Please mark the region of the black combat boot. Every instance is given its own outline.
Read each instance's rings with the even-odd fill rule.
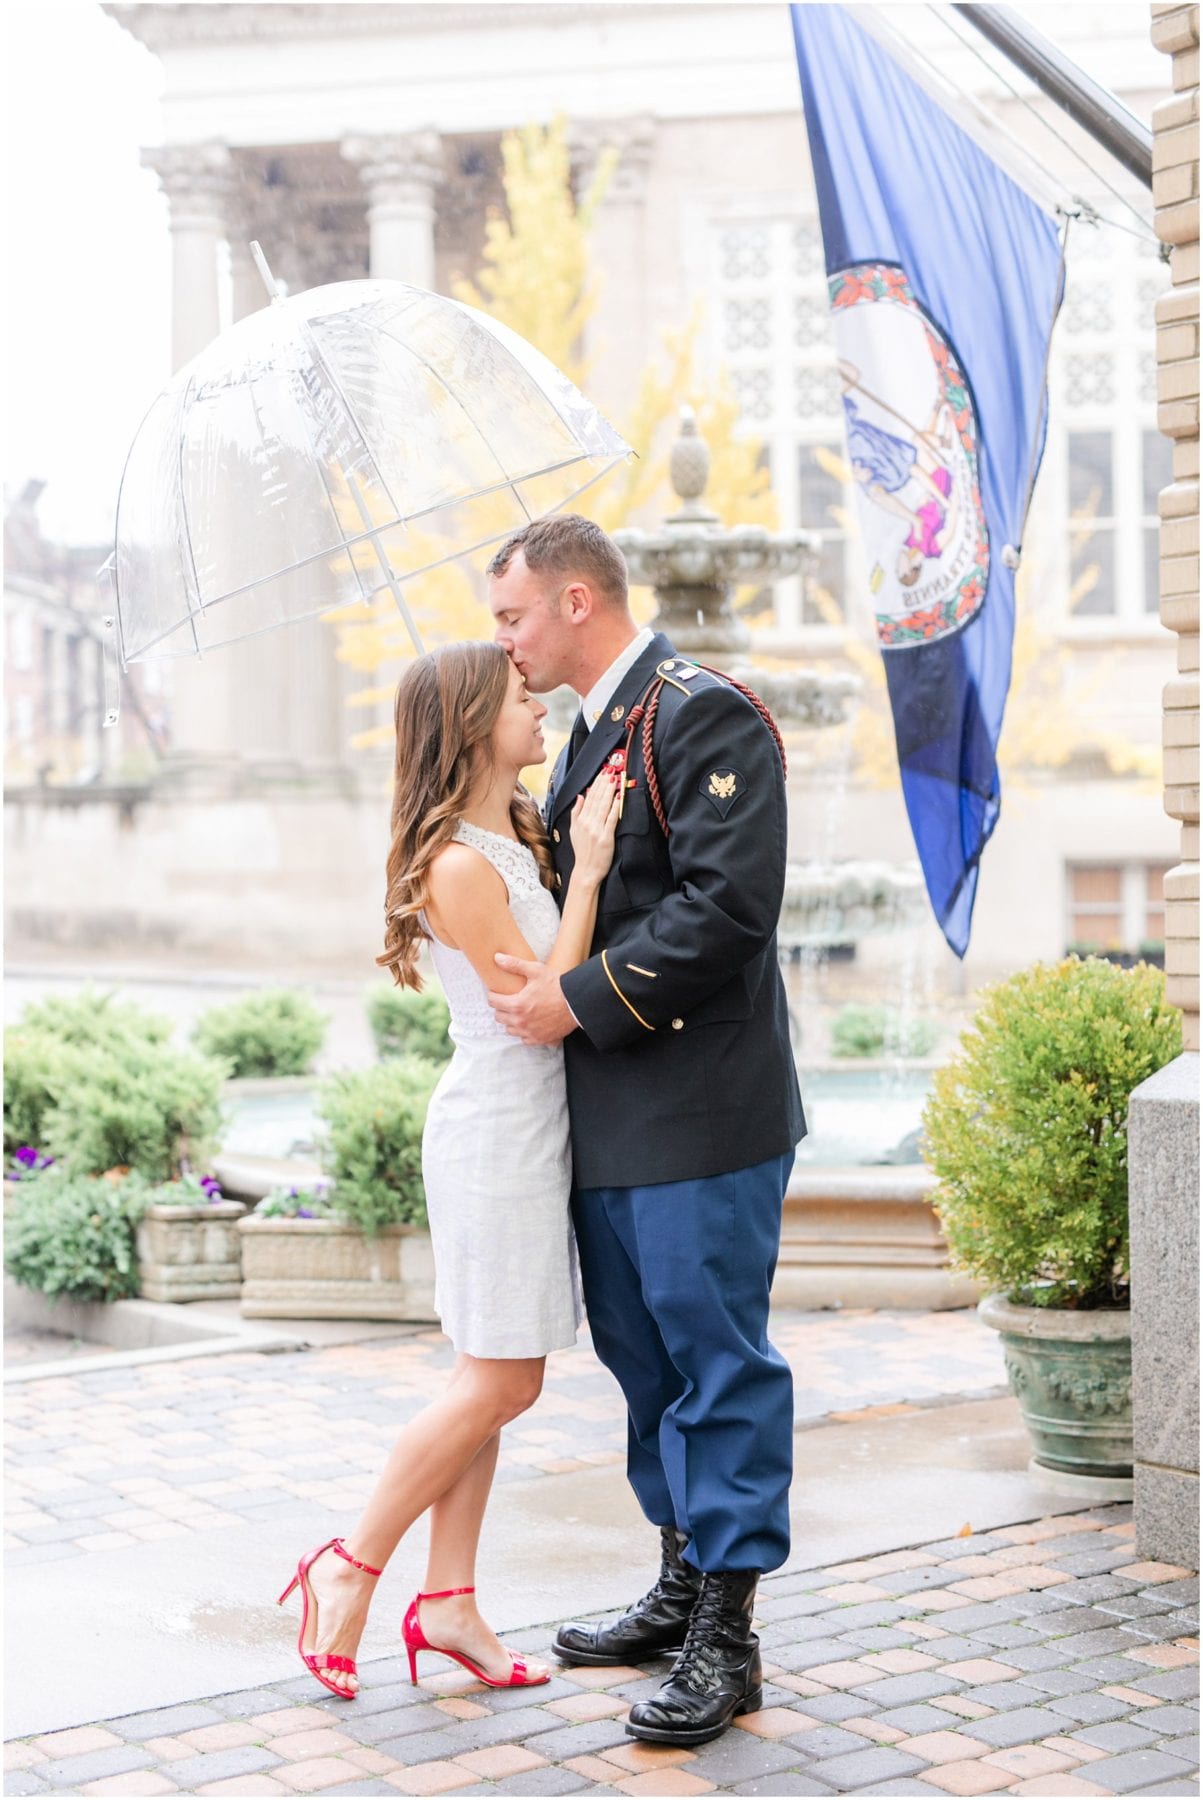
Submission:
[[[676,1655],[685,1643],[689,1621],[702,1586],[702,1573],[684,1561],[680,1553],[688,1539],[673,1527],[661,1527],[662,1560],[659,1578],[649,1592],[613,1623],[568,1623],[560,1629],[553,1646],[558,1658],[572,1665],[634,1665],[666,1655]]]
[[[691,1617],[685,1643],[669,1677],[655,1696],[633,1704],[625,1730],[639,1739],[678,1745],[695,1745],[719,1736],[737,1716],[759,1710],[762,1702],[762,1678],[759,1639],[750,1628],[759,1571],[728,1571],[704,1574],[700,1594]]]

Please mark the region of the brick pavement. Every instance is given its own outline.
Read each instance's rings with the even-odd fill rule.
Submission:
[[[1089,1795],[1198,1793],[1197,1581],[1185,1570],[1137,1559],[1128,1507],[1114,1506],[942,1541],[841,1565],[765,1578],[757,1605],[767,1678],[763,1709],[711,1744],[687,1751],[637,1744],[623,1730],[628,1703],[656,1686],[665,1669],[563,1669],[543,1688],[493,1692],[432,1656],[423,1659],[415,1689],[399,1656],[364,1663],[362,1694],[350,1704],[325,1695],[309,1677],[47,1734],[7,1745],[7,1793],[270,1795],[613,1794],[671,1796],[717,1792],[757,1795]],[[509,1638],[516,1648],[547,1651],[547,1628]]]
[[[402,1339],[369,1341],[288,1355],[234,1354],[162,1364],[90,1370],[84,1358],[77,1373],[8,1386],[5,1393],[7,1482],[4,1546],[15,1564],[97,1552],[265,1519],[302,1499],[349,1514],[359,1510],[399,1425],[442,1389],[453,1357],[444,1337],[434,1330]],[[980,1397],[1006,1391],[1000,1341],[969,1312],[919,1314],[851,1311],[840,1313],[782,1313],[774,1319],[773,1336],[794,1370],[796,1413],[801,1424],[881,1416],[963,1396]],[[499,1480],[531,1479],[625,1459],[625,1408],[617,1388],[583,1338],[575,1348],[549,1357],[543,1395],[504,1435]]]

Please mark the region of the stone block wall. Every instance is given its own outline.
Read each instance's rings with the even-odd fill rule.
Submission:
[[[1164,807],[1180,824],[1180,861],[1165,880],[1167,991],[1183,1014],[1186,1052],[1135,1090],[1129,1109],[1129,1191],[1131,1242],[1135,1516],[1137,1546],[1142,1556],[1197,1567],[1199,1486],[1198,1249],[1199,1173],[1199,772],[1199,380],[1198,376],[1199,190],[1198,136],[1199,19],[1196,5],[1154,4],[1152,8],[1152,42],[1173,59],[1173,94],[1154,111],[1154,200],[1158,235],[1170,248],[1173,287],[1156,305],[1159,426],[1173,442],[1173,483],[1161,493],[1161,620],[1178,638],[1177,672],[1163,692]]]
[[[1178,672],[1163,694],[1164,806],[1181,824],[1180,862],[1166,877],[1166,966],[1169,997],[1183,1010],[1186,1048],[1199,1049],[1199,153],[1199,6],[1155,3],[1152,7],[1152,42],[1172,59],[1174,93],[1154,109],[1154,197],[1157,234],[1169,246],[1173,285],[1156,307],[1159,427],[1173,442],[1173,483],[1161,493],[1161,620],[1178,635]]]

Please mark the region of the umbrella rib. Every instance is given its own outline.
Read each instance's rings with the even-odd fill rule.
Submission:
[[[472,544],[456,549],[436,561],[424,565],[417,573],[424,574],[470,555],[476,551],[498,542],[509,533],[497,532]],[[608,459],[606,468],[600,469],[563,499],[553,511],[558,511],[604,476],[614,464],[625,459],[616,455]],[[555,465],[555,468],[572,466],[576,462],[593,460],[583,455],[564,464]],[[554,468],[539,473],[554,473]],[[524,507],[527,517],[531,517],[529,510]],[[379,593],[381,588],[373,591]]]
[[[503,488],[513,488],[515,484],[504,479],[490,488],[476,490],[471,496],[448,499],[411,515],[397,515],[362,532],[351,535],[340,533],[338,541],[295,562],[267,577],[260,577],[229,590],[205,604],[201,612],[208,614],[225,601],[239,597],[281,574],[298,571],[343,549],[349,549],[391,530],[405,529],[411,524],[447,507],[463,504],[465,498],[480,498]],[[503,534],[498,533],[476,545],[459,550],[435,563],[405,575],[397,575],[398,580],[414,579],[428,568],[442,566],[445,562],[471,553],[473,549],[498,541]],[[592,459],[583,453],[576,457],[534,472],[524,479],[535,479]],[[561,507],[600,478],[607,471],[602,469],[560,502]],[[157,637],[148,641],[143,650],[151,648],[178,628],[178,620]],[[608,466],[623,459],[616,454],[608,462]],[[530,509],[524,508],[528,519]],[[377,586],[372,593],[381,591]]]
[[[188,604],[188,620],[192,634],[195,654],[202,655],[196,623],[197,610],[203,614],[204,609],[187,506],[184,500],[184,432],[182,428],[187,411],[189,400],[195,385],[195,373],[189,377],[180,405],[181,428],[178,435],[177,454],[177,485],[180,498],[180,506],[192,583],[191,591],[185,576],[185,594]],[[196,606],[192,603],[195,594]]]
[[[302,375],[301,384],[302,399],[296,403],[296,408],[306,440],[312,463],[315,469],[333,519],[339,547],[349,548],[345,530],[339,516],[324,464],[324,460],[319,456],[305,411],[305,389]],[[361,598],[366,603],[367,596],[363,595],[359,567],[352,557],[352,569],[361,588]],[[353,476],[347,471],[347,482],[359,499]],[[288,573],[304,565],[292,564]],[[364,510],[360,507],[361,519]],[[390,504],[393,498],[389,494]]]
[[[475,543],[459,549],[415,572],[415,576],[472,554],[478,550],[500,541],[507,533],[498,532]],[[564,506],[599,480],[618,462],[625,460],[619,454],[607,459],[607,466],[599,470],[562,500],[560,506]],[[158,636],[144,644],[129,660],[136,661],[148,659],[148,652],[175,632],[183,621],[177,621]],[[213,613],[224,601],[236,598],[258,586],[261,582],[251,582],[236,590],[232,590],[209,603],[205,610],[206,615]],[[395,520],[374,529],[376,533],[366,532],[345,540],[338,548],[347,547],[360,543],[379,532],[404,524],[405,520]],[[296,622],[303,618],[318,616],[334,609],[328,602],[309,611],[296,615],[285,623]],[[323,550],[290,567],[289,573],[331,554],[331,550]],[[279,627],[270,625],[252,632],[241,634],[238,639],[220,640],[224,642],[245,641]],[[189,655],[188,651],[173,651],[153,660],[163,660]],[[392,585],[388,581],[384,581],[367,596],[369,600]],[[593,460],[583,455],[572,462]],[[568,463],[560,466],[565,467],[572,465]],[[389,574],[395,575],[390,567]],[[539,473],[554,472],[550,470]]]
[[[529,524],[531,516],[500,458],[458,394],[451,387],[441,372],[411,345],[395,335],[382,323],[374,327],[381,335],[389,338],[403,353],[407,354],[431,375],[441,386],[445,394],[460,411],[501,473],[502,480],[491,487],[474,490],[471,499],[506,486],[512,488]],[[556,417],[563,423],[557,410],[553,407]]]
[[[308,345],[318,367],[325,375],[367,455],[385,496],[396,516],[399,509],[360,421],[350,403],[336,374],[327,360],[308,320],[294,318],[293,322]],[[368,529],[364,534],[371,544],[418,654],[424,654],[424,646],[396,576],[383,552],[374,529]],[[370,526],[370,518],[357,479],[348,468],[347,475],[348,486],[365,527]],[[337,523],[337,516],[331,497],[330,502]],[[346,538],[340,524],[340,535]]]
[[[333,554],[339,549],[350,548],[386,531],[407,526],[407,519],[398,517],[385,522],[371,530],[341,539],[339,543],[310,555],[276,574],[294,572]],[[396,578],[402,580],[416,579],[418,575],[471,554],[475,551],[501,540],[507,533],[499,532],[468,546],[461,548],[409,575]],[[625,459],[615,452],[606,461],[606,467],[598,470],[569,494],[559,504],[558,511],[604,476],[617,463]],[[212,614],[225,601],[237,598],[261,585],[266,577],[252,581],[217,597],[204,608],[204,615]],[[175,632],[183,621],[176,621],[156,637],[147,641],[129,660],[143,660],[148,652]],[[561,468],[571,467],[575,462],[586,462],[594,460],[583,453],[582,456],[537,472],[541,475],[552,473]],[[295,615],[298,618],[316,616],[332,609],[328,603],[307,613]],[[370,592],[368,600],[391,583],[384,581]],[[170,656],[190,654],[188,652],[169,652]],[[261,634],[252,632],[244,634],[247,639]],[[427,515],[415,514],[409,518],[417,519]],[[501,482],[498,487],[513,485],[508,482]],[[396,572],[389,567],[389,573],[395,576]],[[496,490],[481,490],[482,493]],[[263,630],[276,628],[269,626]],[[438,511],[437,507],[428,510]]]

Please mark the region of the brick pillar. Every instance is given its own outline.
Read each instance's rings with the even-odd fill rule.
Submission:
[[[1198,946],[1199,940],[1199,574],[1198,529],[1199,382],[1198,378],[1199,172],[1197,141],[1199,62],[1198,7],[1156,3],[1152,8],[1152,42],[1173,58],[1173,92],[1154,112],[1154,199],[1158,234],[1171,248],[1173,287],[1156,305],[1159,425],[1173,443],[1173,482],[1161,495],[1161,621],[1178,636],[1177,672],[1163,695],[1164,807],[1181,825],[1180,863],[1165,877],[1167,994],[1183,1012],[1185,1053],[1139,1086],[1129,1103],[1129,1210],[1131,1242],[1135,1527],[1141,1556],[1197,1567],[1199,1499],[1198,1246],[1199,1186]]]
[[[1173,483],[1161,495],[1161,620],[1178,635],[1178,675],[1165,687],[1163,699],[1164,803],[1167,813],[1181,821],[1180,863],[1166,876],[1166,966],[1169,997],[1183,1010],[1186,1047],[1199,1049],[1199,507],[1199,154],[1198,150],[1199,22],[1197,5],[1153,4],[1153,43],[1173,58],[1173,93],[1154,112],[1154,198],[1158,236],[1171,247],[1173,286],[1156,307],[1159,427],[1173,442]]]

